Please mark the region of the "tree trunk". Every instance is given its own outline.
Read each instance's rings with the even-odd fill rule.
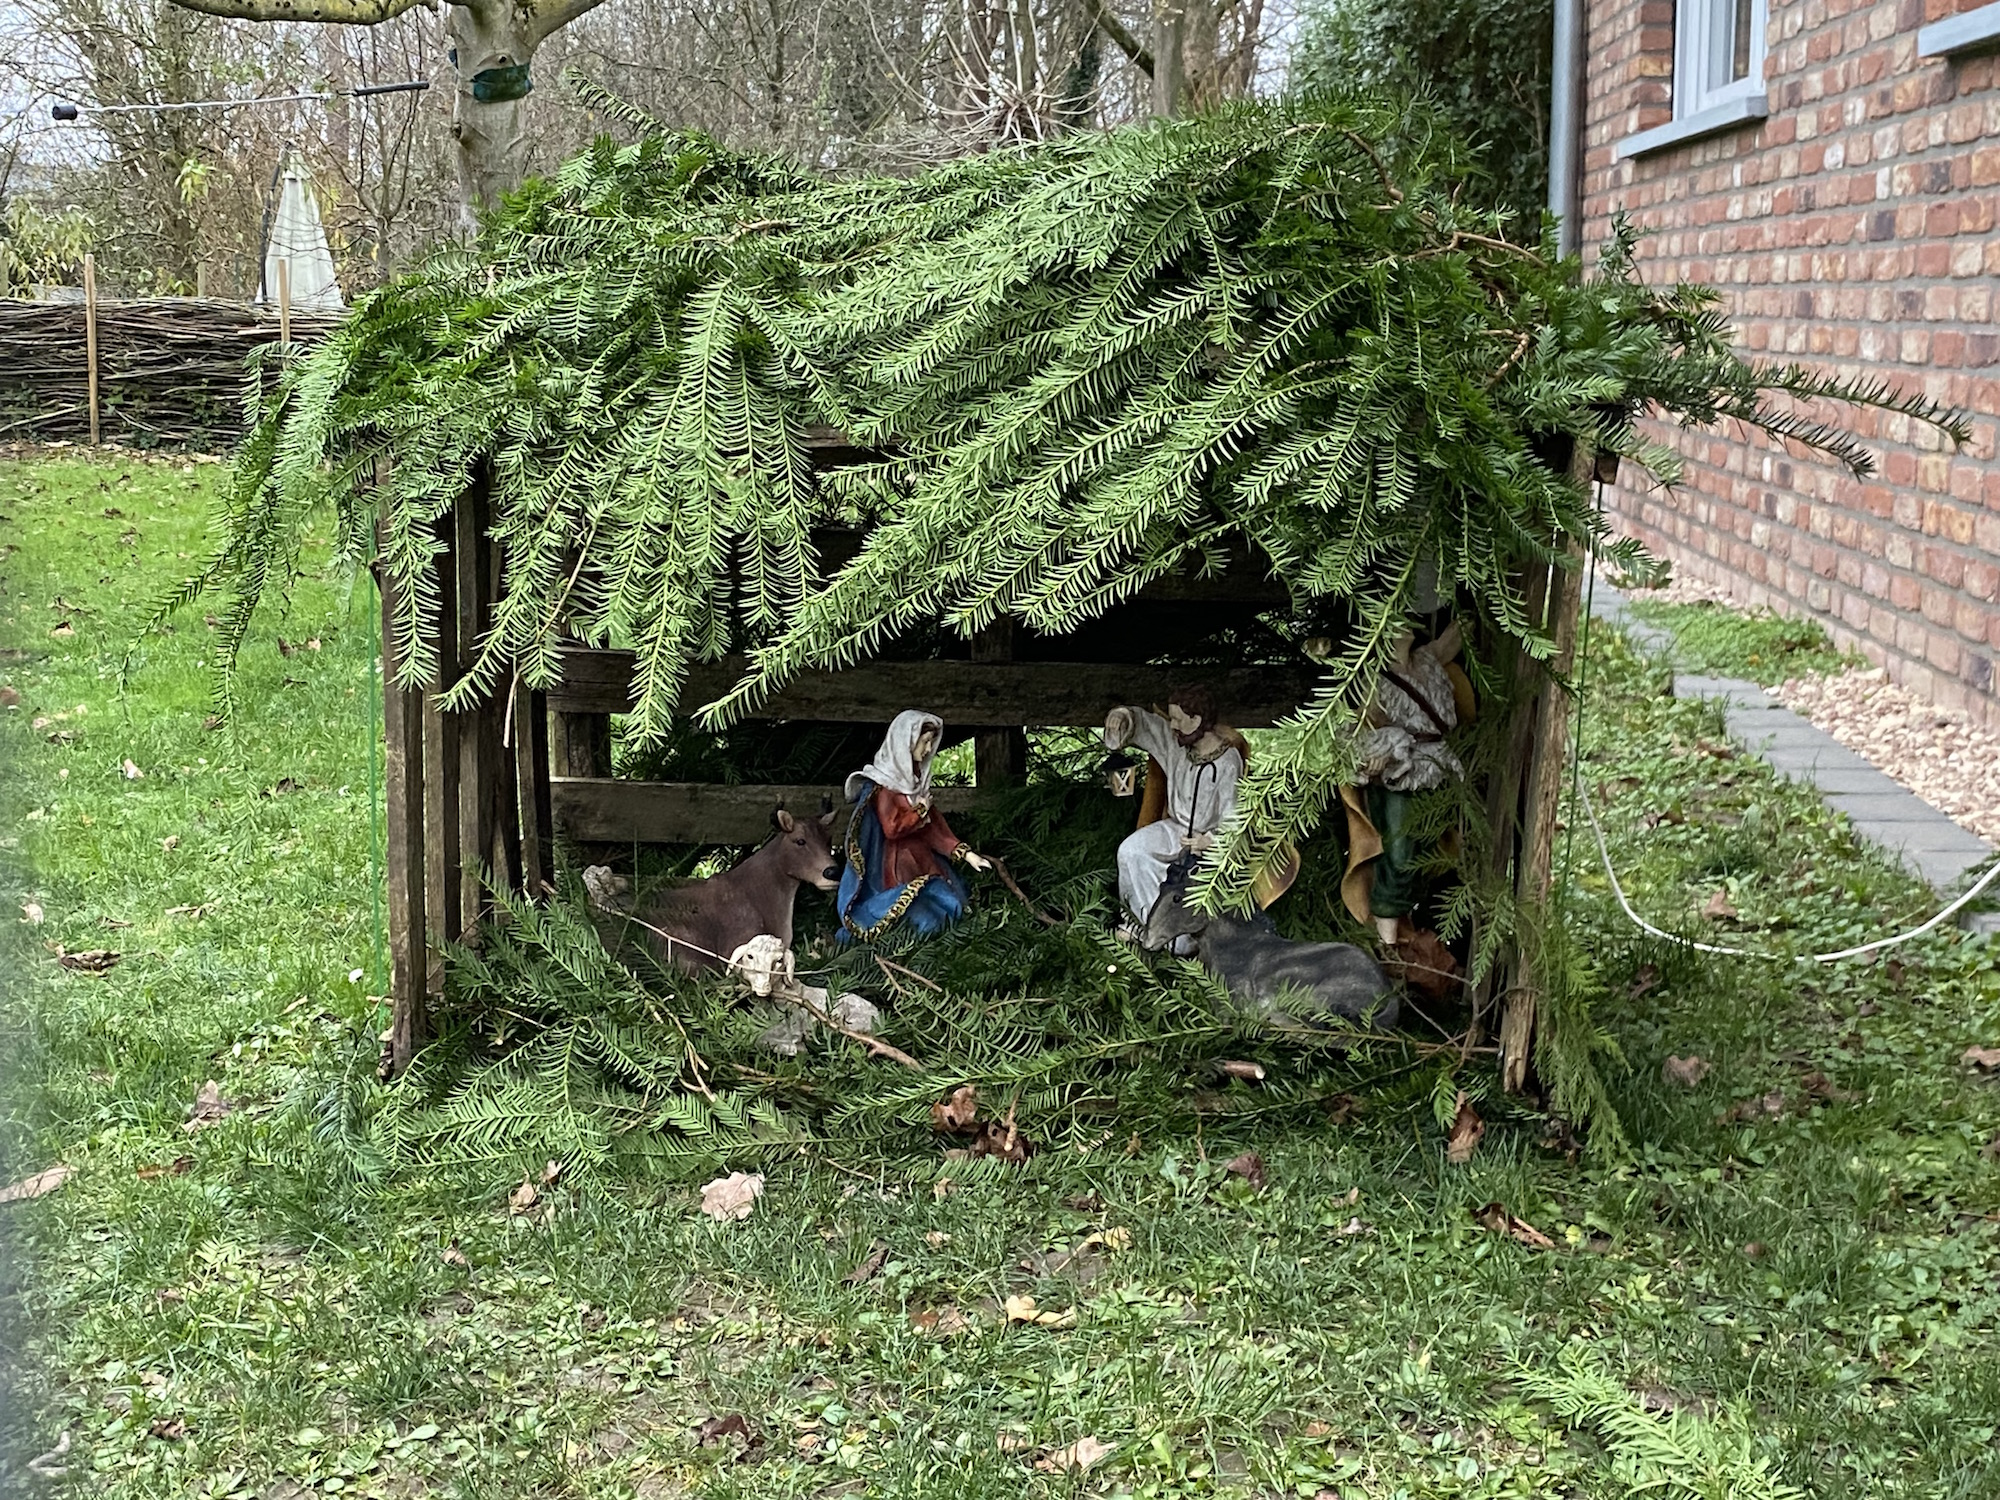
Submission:
[[[529,147],[521,98],[495,97],[515,91],[542,38],[535,17],[514,8],[452,6],[446,29],[456,60],[457,86],[454,98],[453,131],[457,144],[457,165],[469,228],[475,212],[495,205],[503,193],[516,189],[528,174]]]

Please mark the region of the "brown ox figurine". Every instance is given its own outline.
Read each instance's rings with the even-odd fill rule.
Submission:
[[[724,968],[728,956],[759,934],[773,934],[788,946],[792,941],[794,904],[799,886],[807,884],[828,892],[837,888],[839,867],[829,842],[829,831],[837,813],[829,811],[816,818],[797,818],[781,807],[774,816],[778,835],[731,869],[707,880],[658,892],[634,912],[643,943],[661,961],[689,970]]]

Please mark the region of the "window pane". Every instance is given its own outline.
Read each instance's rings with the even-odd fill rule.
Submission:
[[[1733,82],[1747,78],[1750,72],[1752,48],[1752,26],[1756,7],[1752,0],[1731,0],[1733,41],[1729,79]]]

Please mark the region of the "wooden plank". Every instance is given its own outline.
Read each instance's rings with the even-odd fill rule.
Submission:
[[[437,666],[425,695],[423,737],[426,844],[426,913],[429,948],[425,989],[432,997],[443,997],[443,948],[462,936],[460,892],[464,852],[460,838],[460,715],[442,713],[437,698],[457,679],[457,569],[450,549],[456,539],[450,516],[438,523],[448,550],[434,562],[434,583],[439,595]]]
[[[835,807],[843,807],[843,789],[837,785],[808,785],[663,783],[604,778],[588,779],[553,777],[550,784],[555,825],[562,835],[577,842],[754,844],[763,842],[772,832],[772,813],[781,805],[797,813],[818,814],[828,798]],[[937,787],[935,805],[948,814],[969,808],[977,792],[971,787]]]
[[[553,763],[565,775],[584,778],[609,776],[613,770],[610,716],[608,712],[570,713],[553,713],[556,733],[554,752],[558,759]],[[621,684],[615,691],[623,698],[626,690]],[[542,695],[544,703],[548,701],[548,695]]]
[[[469,934],[478,926],[486,904],[484,882],[487,869],[493,864],[497,823],[496,766],[499,757],[497,709],[490,701],[459,716],[459,816],[461,847],[464,855],[458,886],[461,930]],[[492,545],[487,533],[488,506],[484,478],[474,483],[453,509],[454,536],[452,558],[456,574],[456,606],[459,672],[467,671],[474,659],[479,638],[489,619],[488,590]]]
[[[395,686],[404,653],[397,643],[394,586],[378,574],[381,583],[385,817],[386,837],[385,872],[392,1020],[389,1059],[391,1074],[400,1074],[427,1036],[424,797],[423,774],[423,693]]]
[[[515,720],[522,890],[536,896],[553,877],[553,829],[548,787],[551,773],[546,696],[523,688],[518,691]]]
[[[876,661],[834,673],[806,673],[773,696],[753,717],[851,723],[888,723],[901,710],[919,706],[939,715],[949,726],[1086,726],[1101,723],[1108,710],[1123,703],[1162,703],[1173,688],[1187,682],[1206,682],[1214,691],[1224,717],[1239,728],[1269,726],[1297,708],[1315,689],[1322,672],[1315,666],[1171,667],[1029,661],[989,663],[932,660],[911,662]],[[629,712],[634,657],[628,652],[570,648],[563,652],[563,683],[549,691],[550,706],[560,714]],[[733,657],[692,669],[681,701],[691,709],[724,696],[744,671],[745,658]]]

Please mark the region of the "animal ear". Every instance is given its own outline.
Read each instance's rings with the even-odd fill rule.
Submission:
[[[794,829],[796,820],[789,811],[781,806],[775,810],[773,817],[774,824],[780,832],[789,833]]]

